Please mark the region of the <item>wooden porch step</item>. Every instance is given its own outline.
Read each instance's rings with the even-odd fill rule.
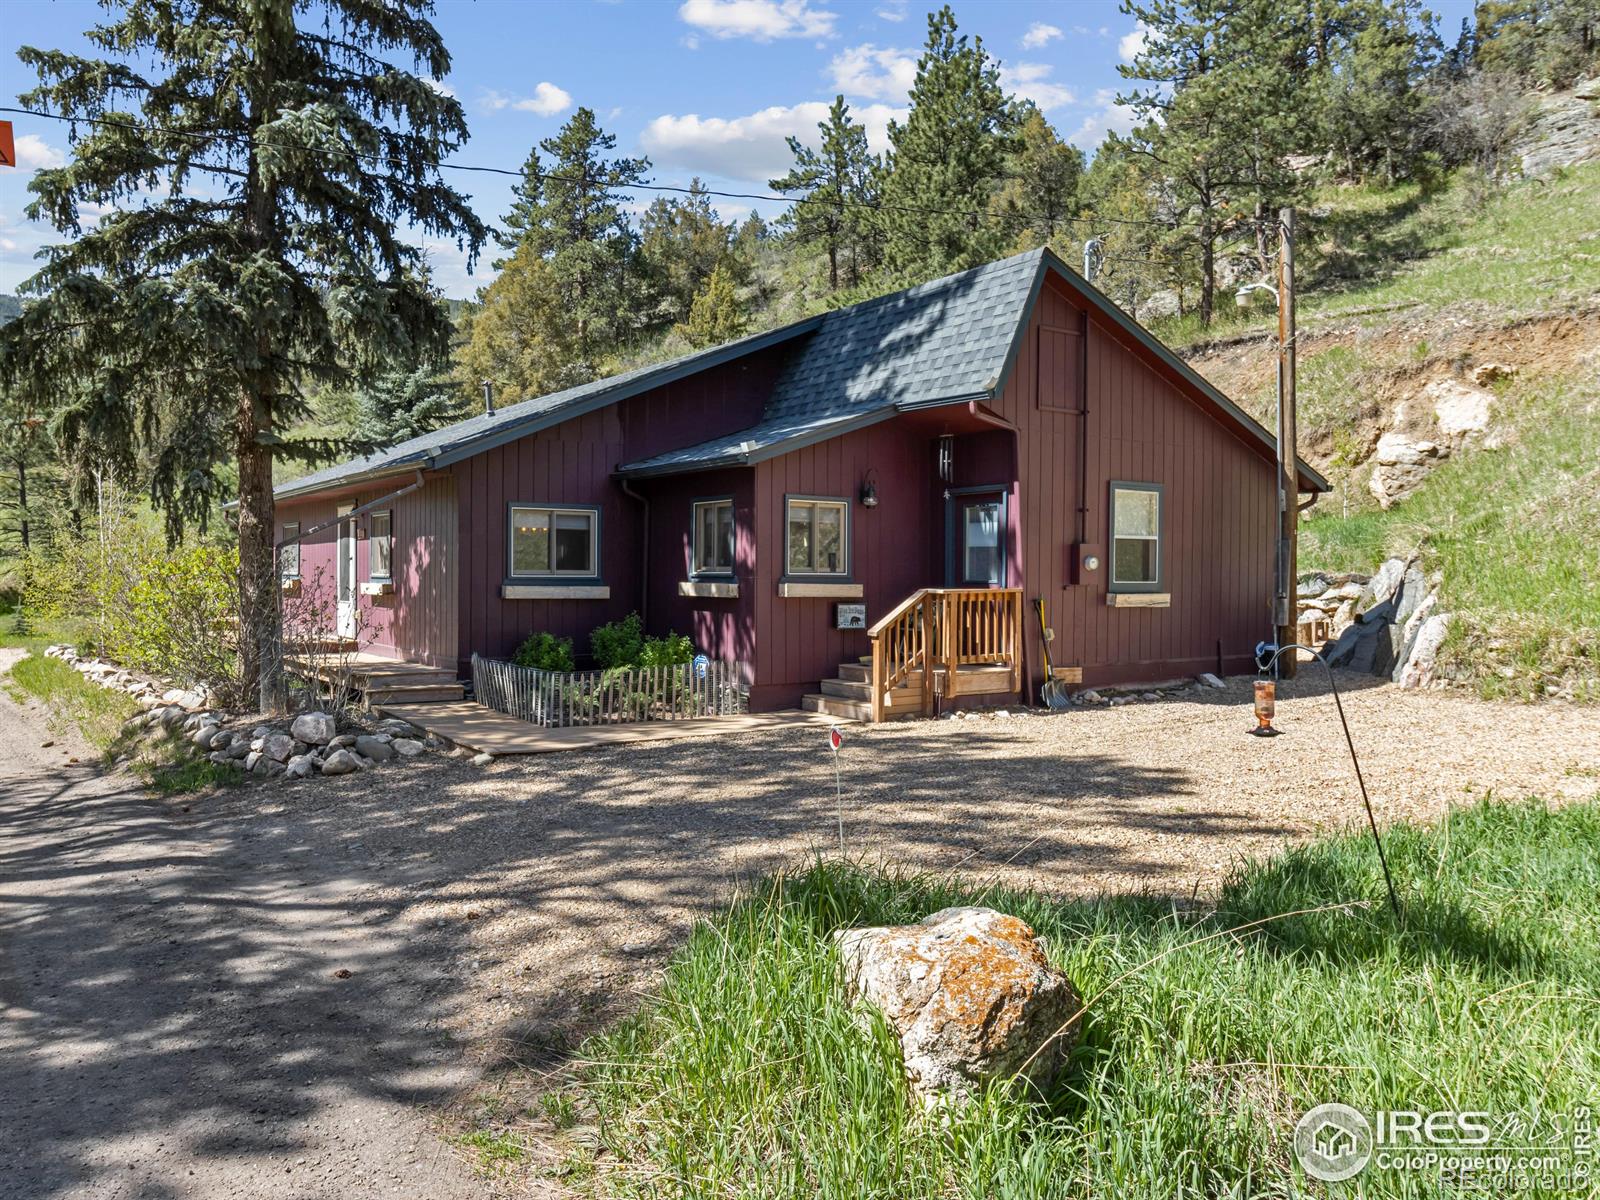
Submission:
[[[376,686],[362,690],[362,699],[365,706],[371,708],[377,705],[455,702],[465,698],[465,686],[459,682],[442,684],[434,683],[403,684]]]
[[[801,709],[851,721],[871,721],[871,704],[867,701],[850,699],[818,693],[811,693],[802,697]]]
[[[827,696],[866,701],[871,701],[871,682],[839,678],[822,680],[820,685],[822,694]]]

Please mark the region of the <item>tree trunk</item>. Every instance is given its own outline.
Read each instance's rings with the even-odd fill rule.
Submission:
[[[239,538],[239,644],[242,681],[247,693],[252,690],[258,694],[262,713],[276,712],[282,708],[281,670],[281,598],[276,578],[274,545],[275,505],[272,489],[272,458],[270,447],[259,442],[261,400],[245,390],[238,401],[236,454],[239,478],[238,534]]]
[[[22,454],[17,461],[18,495],[19,522],[21,549],[25,560],[30,546],[30,531],[27,486],[26,457]]]
[[[1201,280],[1200,315],[1202,326],[1209,327],[1213,320],[1215,289],[1215,234],[1208,214],[1199,228],[1199,237],[1201,245]]]

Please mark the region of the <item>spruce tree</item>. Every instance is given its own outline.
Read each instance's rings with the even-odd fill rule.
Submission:
[[[799,193],[797,201],[785,218],[799,246],[821,244],[827,259],[829,291],[858,287],[864,274],[875,266],[875,226],[870,209],[875,199],[874,184],[879,165],[869,149],[864,128],[852,121],[843,95],[837,95],[826,120],[818,123],[822,146],[816,151],[793,136],[787,139],[796,164],[786,176],[768,181],[771,188],[784,194]]]
[[[502,241],[512,247],[525,243],[550,262],[576,333],[576,347],[591,374],[599,357],[612,351],[629,330],[625,323],[627,275],[636,240],[622,206],[631,200],[626,189],[641,182],[651,166],[648,158],[609,158],[617,139],[600,128],[591,109],[580,107],[554,137],[543,140],[529,156],[511,213],[505,217]]]
[[[998,187],[1011,144],[1013,114],[1000,84],[997,64],[986,52],[981,38],[958,36],[954,14],[948,5],[928,16],[928,40],[919,61],[906,122],[889,124],[890,149],[882,191],[886,262],[901,282],[915,282],[982,263],[996,257],[1003,247],[1003,231],[987,218],[991,197]]]
[[[655,298],[646,323],[657,330],[684,322],[696,296],[703,290],[713,271],[729,257],[735,229],[721,220],[701,180],[695,177],[686,196],[657,198],[646,210],[641,221],[640,257],[646,281]]]
[[[281,610],[274,547],[273,463],[281,457],[324,459],[345,449],[321,440],[290,440],[285,431],[305,412],[304,385],[344,385],[355,374],[446,347],[450,327],[421,273],[422,254],[401,231],[454,241],[474,258],[487,232],[461,195],[441,181],[437,164],[468,137],[461,105],[432,86],[451,66],[426,0],[317,0],[130,0],[87,36],[104,58],[25,47],[19,55],[41,80],[23,103],[86,122],[73,130],[71,163],[35,174],[30,212],[72,239],[46,249],[44,266],[27,286],[39,299],[6,332],[8,366],[72,397],[60,426],[68,448],[132,478],[136,461],[147,466],[150,492],[174,538],[228,497],[218,467],[231,460],[237,469],[242,675],[270,707],[279,703]],[[89,205],[113,208],[97,225],[82,219]]]

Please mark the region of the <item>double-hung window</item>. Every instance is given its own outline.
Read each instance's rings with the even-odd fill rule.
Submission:
[[[1111,486],[1112,533],[1111,588],[1113,592],[1156,592],[1160,590],[1162,568],[1162,492],[1159,484],[1114,482]]]
[[[368,553],[369,578],[376,580],[388,580],[392,578],[392,515],[390,511],[379,511],[371,514],[369,522]]]
[[[514,505],[510,511],[510,576],[514,578],[541,577],[566,577],[593,578],[598,575],[598,512],[593,509]]]
[[[695,502],[693,506],[693,572],[698,575],[731,575],[734,567],[734,507],[731,498]]]
[[[786,503],[786,566],[788,575],[848,575],[848,502],[841,499],[806,498],[787,498]]]
[[[301,548],[299,539],[301,527],[299,521],[282,524],[279,554],[280,577],[287,580],[299,578],[301,567]]]

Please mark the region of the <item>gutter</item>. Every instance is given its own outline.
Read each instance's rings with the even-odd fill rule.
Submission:
[[[421,489],[424,484],[422,469],[417,467],[413,481],[406,486],[353,509],[332,519],[304,529],[294,537],[282,539],[274,544],[274,549],[280,549],[287,545],[300,542],[318,533],[365,514],[396,499]]]
[[[618,482],[623,493],[641,504],[643,512],[643,531],[641,539],[641,561],[640,618],[643,625],[648,631],[650,572],[651,504],[649,498],[634,489],[630,479],[624,476],[617,476]]]

